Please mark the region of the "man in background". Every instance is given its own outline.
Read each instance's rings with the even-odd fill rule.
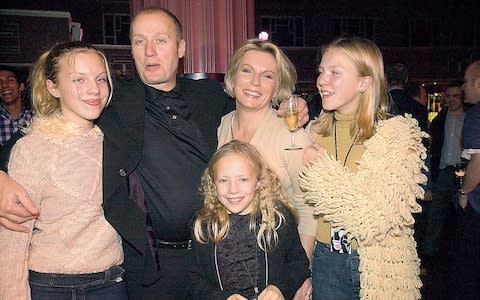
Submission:
[[[431,144],[430,150],[431,158],[431,171],[433,198],[429,208],[426,213],[426,224],[425,235],[422,247],[423,260],[435,263],[442,246],[449,248],[449,245],[441,243],[443,239],[451,239],[451,236],[446,236],[441,233],[451,231],[443,229],[453,229],[454,226],[446,227],[446,224],[454,224],[454,197],[457,191],[457,187],[455,181],[455,166],[461,163],[461,156],[463,139],[462,135],[464,116],[464,101],[462,89],[461,89],[463,82],[459,81],[454,81],[449,83],[445,91],[445,101],[446,105],[432,121],[430,126]],[[448,253],[448,249],[443,249],[443,253]],[[430,262],[426,263],[428,270]]]
[[[455,242],[454,267],[452,274],[452,285],[450,290],[456,294],[451,299],[478,299],[480,294],[480,190],[480,59],[469,65],[465,72],[464,78],[465,82],[462,87],[464,94],[465,102],[473,104],[465,113],[463,128],[463,147],[462,158],[468,160],[462,182],[458,190],[458,202],[460,206],[457,216],[457,229]]]
[[[0,66],[0,126],[0,146],[3,146],[13,135],[18,129],[26,126],[31,120],[34,113],[30,110],[26,109],[22,99],[22,93],[25,89],[24,81],[21,79],[17,71],[12,68],[5,66]]]
[[[406,65],[399,63],[395,63],[386,67],[386,76],[389,90],[388,91],[391,97],[391,113],[395,115],[403,115],[406,113],[410,114],[417,120],[422,131],[428,132],[427,117],[427,112],[426,107],[421,104],[408,95],[406,88],[408,77],[408,71]]]
[[[399,63],[395,63],[386,67],[386,75],[391,103],[390,112],[394,115],[402,115],[409,114],[416,119],[421,130],[428,133],[427,110],[428,109],[409,95],[413,95],[420,100],[420,86],[416,83],[409,83],[410,94],[407,89],[408,73],[407,67],[403,64]],[[425,194],[423,199],[417,199],[417,203],[422,206],[422,212],[413,215],[415,219],[414,232],[414,237],[417,243],[417,250],[421,258],[423,256],[421,252],[422,245],[425,235],[427,219],[426,218],[426,212],[429,208],[430,202],[432,198],[431,183],[430,172],[423,171],[429,180],[424,186]],[[429,143],[426,137],[423,141],[426,148],[429,149]],[[429,168],[430,160],[430,155],[428,155],[425,163]],[[426,275],[426,268],[422,266],[421,271],[421,275]],[[424,97],[426,98],[426,92]]]
[[[407,95],[409,96],[424,107],[426,107],[427,106],[428,98],[426,90],[423,86],[417,83],[411,83],[413,84],[408,84],[406,90]]]

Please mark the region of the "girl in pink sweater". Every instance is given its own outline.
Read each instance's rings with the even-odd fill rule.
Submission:
[[[17,141],[11,153],[8,167],[10,176],[24,186],[40,212],[39,217],[24,224],[31,229],[28,233],[10,231],[0,227],[0,299],[75,299],[81,297],[92,299],[127,299],[126,283],[123,279],[123,253],[120,236],[105,219],[102,204],[102,165],[103,133],[94,123],[111,97],[112,91],[111,78],[107,61],[103,54],[88,44],[81,42],[67,42],[56,46],[41,55],[33,70],[31,77],[33,103],[36,114],[24,137]]]

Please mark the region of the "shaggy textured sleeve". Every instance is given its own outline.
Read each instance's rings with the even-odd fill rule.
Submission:
[[[359,162],[358,170],[354,173],[343,167],[332,157],[327,154],[321,155],[315,159],[313,163],[305,168],[300,176],[300,183],[305,192],[306,199],[314,204],[315,213],[324,215],[324,218],[335,226],[343,227],[348,234],[349,238],[356,237],[359,244],[370,245],[384,239],[386,235],[396,236],[401,234],[405,230],[411,230],[414,220],[411,213],[422,211],[415,198],[423,198],[424,192],[419,184],[425,183],[426,177],[421,171],[425,166],[426,150],[422,143],[425,133],[421,132],[415,120],[409,117],[398,116],[384,121],[380,121],[376,129],[376,134],[365,142],[366,151]]]

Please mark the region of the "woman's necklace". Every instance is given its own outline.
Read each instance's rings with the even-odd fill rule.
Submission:
[[[358,128],[352,142],[346,154],[343,164],[343,166],[345,166],[351,151],[357,139],[359,132]],[[337,138],[337,133],[336,124],[336,120],[334,120],[334,134],[335,152],[335,157],[338,162],[338,157]]]

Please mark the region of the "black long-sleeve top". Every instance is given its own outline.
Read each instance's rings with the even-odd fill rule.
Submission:
[[[279,202],[277,202],[285,217],[285,221],[277,231],[279,243],[274,250],[266,254],[257,246],[252,245],[252,241],[255,241],[255,234],[249,231],[248,226],[250,215],[241,216],[235,215],[230,216],[231,227],[235,227],[234,231],[229,231],[228,235],[234,234],[237,236],[229,236],[216,245],[211,241],[205,244],[200,243],[193,238],[192,246],[188,256],[188,278],[192,299],[225,299],[231,295],[237,293],[247,297],[253,295],[253,284],[251,280],[256,276],[259,293],[268,285],[274,285],[280,289],[285,299],[291,299],[303,283],[310,275],[309,262],[299,238],[297,227],[293,214]],[[255,249],[257,249],[257,263],[254,256]],[[236,287],[225,286],[229,282]],[[240,233],[237,225],[242,225]],[[257,264],[257,272],[252,271]],[[243,266],[244,261],[249,273]],[[229,270],[221,269],[227,266]]]

